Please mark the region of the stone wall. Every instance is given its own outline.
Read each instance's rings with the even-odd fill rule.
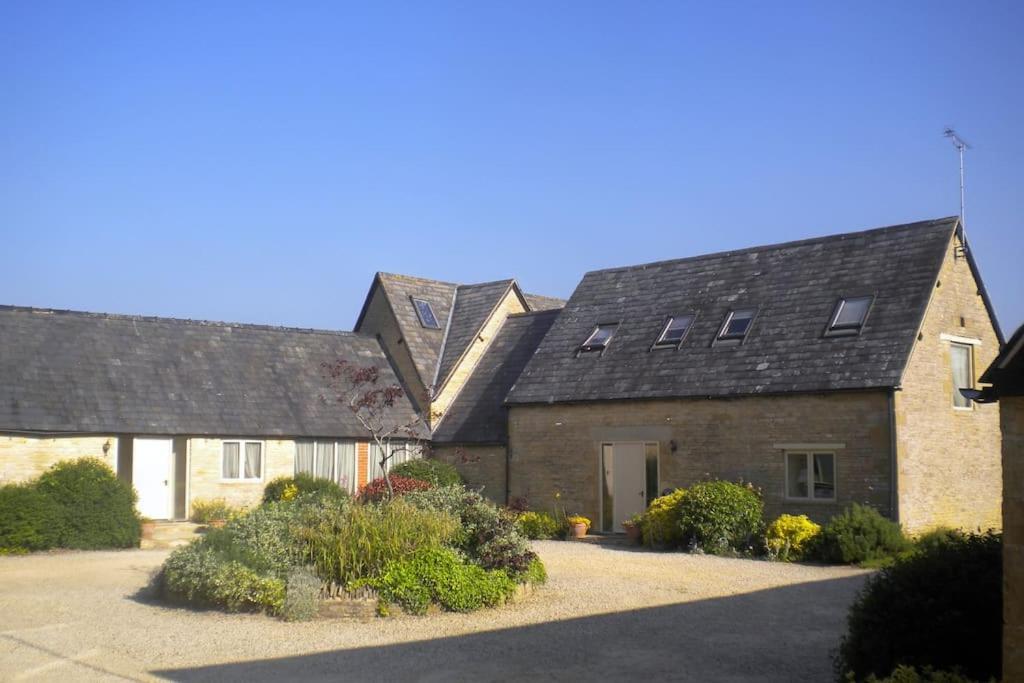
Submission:
[[[899,506],[898,517],[908,531],[916,532],[937,526],[963,527],[968,529],[1000,527],[1001,472],[1000,457],[999,406],[992,404],[976,404],[970,409],[954,409],[952,370],[950,355],[951,338],[973,341],[975,377],[980,376],[999,352],[999,342],[967,260],[957,253],[958,245],[951,242],[900,388],[896,395]]]
[[[656,441],[659,445],[660,488],[684,487],[710,477],[751,482],[763,490],[766,516],[770,519],[782,513],[805,514],[822,523],[851,502],[866,503],[889,515],[891,498],[891,446],[889,396],[886,391],[723,399],[695,399],[603,402],[538,406],[511,406],[509,416],[511,497],[525,496],[535,510],[553,507],[557,492],[567,512],[577,512],[595,520],[599,518],[599,455],[601,442],[630,441]],[[786,501],[784,451],[800,444],[836,444],[836,502]]]
[[[1024,397],[1005,397],[999,400],[1002,423],[1003,492],[1004,560],[1004,614],[1003,681],[1024,681]]]
[[[223,499],[232,506],[251,507],[260,503],[267,482],[279,476],[292,476],[294,472],[296,447],[294,440],[263,440],[263,477],[258,481],[235,481],[222,479],[222,445],[225,440],[232,441],[238,439],[204,438],[190,438],[189,443],[189,511],[196,500]]]
[[[58,461],[86,457],[100,458],[116,471],[118,440],[116,436],[97,435],[44,437],[13,435],[0,435],[0,484],[25,481],[37,477]]]
[[[452,445],[436,445],[432,447],[431,457],[455,466],[471,488],[478,489],[482,487],[482,494],[494,502],[503,506],[506,502],[506,448],[500,445],[487,446],[475,445],[460,446]]]

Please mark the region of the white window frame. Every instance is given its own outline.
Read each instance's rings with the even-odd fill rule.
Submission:
[[[952,340],[949,340],[949,352],[950,364],[949,368],[953,394],[950,398],[953,410],[963,412],[971,412],[975,410],[975,401],[969,398],[963,397],[967,402],[967,406],[960,406],[956,405],[955,395],[959,393],[959,389],[964,388],[975,388],[976,383],[975,368],[975,343],[971,343],[971,340],[962,339]],[[953,361],[953,350],[955,347],[967,349],[969,387],[959,387],[955,386],[955,371]]]
[[[220,483],[250,483],[263,481],[266,465],[267,450],[265,441],[254,439],[225,439],[221,441],[220,478]],[[244,462],[245,444],[260,444],[260,469],[259,476],[254,478],[248,478],[244,476]],[[235,478],[228,478],[224,476],[224,447],[228,444],[239,444],[239,461],[238,465],[239,477]]]
[[[425,299],[411,296],[410,298],[417,316],[423,328],[428,329],[441,329],[440,321],[430,302]],[[434,325],[429,325],[423,316],[418,305],[418,302],[426,305],[435,323]]]
[[[696,319],[696,314],[684,313],[683,314],[670,316],[667,317],[657,338],[651,349],[679,349],[688,336],[693,326]],[[667,341],[665,337],[674,321],[682,318],[690,318],[689,322],[682,335],[678,341]]]
[[[715,344],[743,344],[751,331],[758,316],[759,308],[753,307],[748,308],[740,308],[730,309],[715,338]],[[741,336],[726,336],[730,324],[737,313],[746,313],[750,313],[749,323]]]
[[[319,450],[318,445],[329,444],[333,446],[332,453],[334,477],[330,480],[354,494],[358,489],[359,462],[358,447],[358,441],[349,439],[295,439],[295,451],[293,463],[293,474],[299,474],[298,465],[298,450],[300,442],[312,444],[313,452],[313,471],[310,475],[316,478],[317,464]],[[353,448],[353,461],[350,472],[340,472],[341,449],[342,444],[351,444]],[[343,474],[349,478],[348,484],[342,484],[339,478]]]
[[[825,332],[826,336],[854,336],[860,334],[872,310],[874,303],[874,295],[860,295],[856,296],[842,297],[837,301]],[[868,305],[863,317],[857,325],[845,325],[837,328],[837,322],[843,310],[849,301],[864,299],[868,299]]]
[[[592,331],[581,345],[577,348],[577,355],[584,353],[598,352],[600,354],[606,350],[617,333],[620,322],[606,322],[596,324]],[[612,328],[611,333],[605,341],[599,345],[596,345],[591,343],[594,338],[602,328]]]
[[[784,473],[783,488],[784,500],[795,502],[830,503],[835,503],[838,499],[838,487],[839,471],[837,454],[835,450],[821,449],[801,449],[797,450],[787,450],[783,452],[784,464]],[[830,455],[833,459],[833,471],[832,498],[822,498],[814,497],[813,466],[813,459],[814,455]],[[789,487],[789,463],[791,455],[805,455],[809,480],[806,485],[808,493],[806,497],[790,495]]]

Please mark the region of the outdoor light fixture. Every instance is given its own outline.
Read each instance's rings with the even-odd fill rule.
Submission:
[[[673,453],[677,452],[678,448],[677,442],[674,440],[670,440],[669,444],[670,450]]]

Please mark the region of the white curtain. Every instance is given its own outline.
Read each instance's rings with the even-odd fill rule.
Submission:
[[[258,479],[261,475],[261,443],[253,442],[249,442],[245,444],[245,478],[250,479]]]
[[[316,442],[316,469],[315,473],[317,477],[333,480],[335,475],[334,450],[334,442],[328,442],[324,443]]]
[[[227,479],[237,479],[239,476],[239,466],[240,444],[236,442],[226,442],[223,444],[222,459],[222,478]]]
[[[337,443],[338,455],[337,482],[341,487],[347,490],[351,493],[355,493],[358,480],[358,466],[356,452],[356,447],[354,442],[346,441]]]
[[[368,467],[368,481],[383,477],[384,471],[381,466],[380,462],[381,458],[381,450],[375,442],[371,442],[369,446]]]
[[[314,474],[314,443],[310,441],[306,442],[296,442],[296,450],[295,473]]]

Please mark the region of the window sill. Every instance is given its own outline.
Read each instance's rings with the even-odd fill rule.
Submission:
[[[961,414],[969,414],[975,412],[973,407],[962,407],[954,406],[953,409],[954,413]]]
[[[218,483],[223,484],[259,484],[263,482],[263,477],[259,478],[249,478],[245,479],[241,478],[228,479],[224,478],[219,479]]]
[[[786,496],[788,497],[784,497],[784,502],[791,503],[804,503],[827,504],[835,504],[837,501],[836,497],[831,499],[811,498],[796,498]]]

